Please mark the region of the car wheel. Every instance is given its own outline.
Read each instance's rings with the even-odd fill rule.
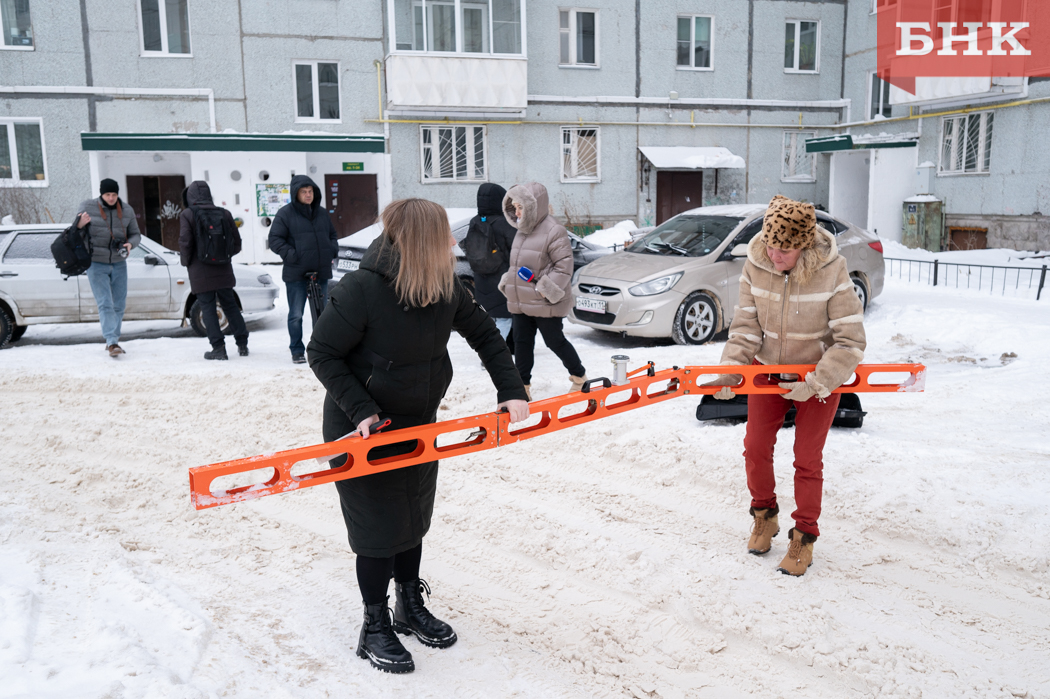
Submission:
[[[27,330],[27,326],[15,325],[8,343],[14,343],[21,339]]]
[[[11,316],[6,309],[0,306],[0,349],[8,348],[16,326]]]
[[[678,344],[691,344],[698,345],[703,344],[711,340],[717,332],[719,327],[719,317],[717,304],[708,294],[701,292],[694,292],[688,296],[677,311],[672,328],[672,338]]]
[[[203,304],[198,298],[191,307],[189,317],[191,327],[198,336],[203,337],[207,337],[207,330],[203,321]],[[224,334],[230,334],[232,331],[230,327],[229,322],[220,304],[216,303],[218,316],[220,327]]]
[[[868,289],[864,280],[858,276],[853,276],[852,278],[854,289],[862,304],[862,310],[866,310],[868,303]]]

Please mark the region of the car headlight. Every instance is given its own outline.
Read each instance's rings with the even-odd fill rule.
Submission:
[[[273,281],[269,274],[262,274],[257,277],[257,281],[261,284],[265,286],[272,285]]]
[[[570,288],[576,286],[580,276],[583,267],[578,268],[573,274],[571,278],[570,284]]]
[[[648,296],[663,293],[671,289],[680,279],[684,274],[680,272],[675,274],[662,277],[643,284],[638,285],[629,288],[629,292],[635,296]]]

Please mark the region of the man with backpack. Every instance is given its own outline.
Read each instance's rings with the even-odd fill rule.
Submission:
[[[231,213],[225,209],[214,205],[209,186],[205,181],[193,181],[183,192],[184,208],[180,215],[180,260],[187,269],[192,292],[202,304],[202,317],[212,349],[204,354],[206,360],[228,360],[224,338],[217,313],[217,303],[221,304],[233,332],[240,356],[248,356],[248,332],[233,289],[236,282],[231,259],[241,250],[242,242]]]
[[[516,232],[503,215],[502,203],[507,191],[502,187],[492,183],[483,183],[479,188],[477,195],[478,215],[472,219],[466,236],[461,246],[474,274],[474,287],[475,299],[495,322],[505,340],[511,331],[512,319],[507,306],[507,299],[497,287],[500,280],[509,268],[509,255]]]
[[[120,338],[122,321],[126,305],[127,289],[127,258],[133,248],[138,246],[141,238],[133,209],[119,199],[119,184],[114,180],[107,178],[100,182],[100,197],[81,202],[77,219],[77,228],[83,231],[87,226],[86,238],[92,251],[91,263],[86,272],[97,305],[102,332],[106,343],[106,349],[111,357],[116,358],[126,353],[118,343]]]

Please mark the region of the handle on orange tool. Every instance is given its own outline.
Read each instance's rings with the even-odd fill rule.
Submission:
[[[391,419],[388,418],[380,422],[371,424],[368,429],[368,434],[372,435],[377,433],[391,425]]]
[[[600,377],[598,378],[592,379],[585,381],[581,388],[581,393],[589,393],[591,389],[591,384],[598,382],[601,382],[603,388],[610,388],[612,384],[611,380],[605,377]]]

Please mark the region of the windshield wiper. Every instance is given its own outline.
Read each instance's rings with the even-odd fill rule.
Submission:
[[[683,256],[688,256],[689,252],[685,248],[672,244],[666,244],[670,249],[679,254]]]
[[[662,255],[662,251],[656,246],[670,247],[668,244],[660,242],[654,242],[652,243],[647,243],[645,247],[649,250]]]

